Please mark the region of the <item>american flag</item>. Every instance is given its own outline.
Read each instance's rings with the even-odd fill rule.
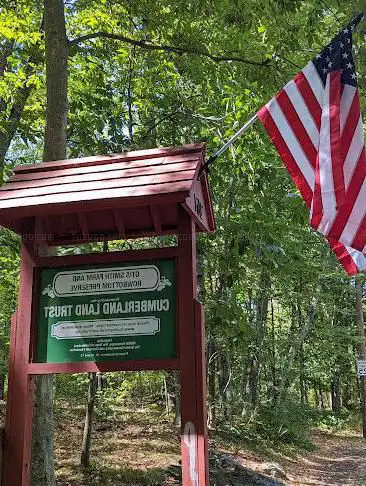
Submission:
[[[258,116],[277,149],[289,172],[310,210],[310,225],[325,236],[340,262],[350,275],[366,269],[366,162],[362,123],[355,67],[352,55],[352,33],[363,17],[362,13],[354,19],[268,103],[258,112]]]

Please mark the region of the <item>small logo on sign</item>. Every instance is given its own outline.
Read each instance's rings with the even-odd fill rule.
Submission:
[[[56,296],[52,286],[50,284],[42,290],[42,295],[46,295],[51,298],[55,298],[55,296]]]
[[[168,286],[170,286],[173,284],[164,276],[162,276],[158,284],[157,289],[159,291],[163,289]]]
[[[194,197],[195,211],[200,218],[202,219],[203,213],[203,205],[200,200],[196,194],[194,194]]]

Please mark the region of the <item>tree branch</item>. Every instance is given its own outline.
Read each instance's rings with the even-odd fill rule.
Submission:
[[[145,40],[138,40],[127,37],[121,34],[117,34],[100,31],[98,32],[87,34],[76,38],[70,41],[70,46],[75,46],[86,41],[97,38],[104,38],[118,40],[144,49],[151,50],[170,52],[181,55],[186,54],[191,54],[205,57],[217,62],[226,62],[233,61],[256,66],[265,67],[270,64],[271,60],[267,59],[263,61],[256,61],[243,58],[238,56],[222,55],[215,55],[209,52],[198,49],[180,47],[168,45],[158,45]]]
[[[181,111],[181,106],[175,110],[174,111],[167,114],[166,114],[147,129],[145,133],[142,135],[141,140],[145,140],[157,127],[159,125],[165,121],[166,121],[172,118]]]
[[[6,40],[0,48],[0,78],[4,73],[7,68],[8,58],[12,53],[14,48],[15,42],[14,40]]]
[[[128,114],[128,124],[129,138],[131,143],[133,143],[133,129],[134,123],[133,119],[132,100],[132,91],[133,73],[134,65],[133,66],[134,57],[130,52],[129,61],[129,66],[128,81],[127,92]],[[133,49],[133,55],[135,52],[135,46]]]

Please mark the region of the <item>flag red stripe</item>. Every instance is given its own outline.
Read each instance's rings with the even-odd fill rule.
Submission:
[[[299,116],[296,111],[289,97],[283,89],[276,97],[278,103],[282,111],[293,131],[298,141],[310,163],[315,170],[317,151],[314,146],[305,128],[301,121]]]
[[[362,248],[363,250],[365,240],[366,232],[366,213],[359,227],[355,237],[353,241],[352,242],[352,247],[357,248]]]
[[[329,244],[331,248],[337,257],[338,260],[349,275],[352,276],[358,273],[358,268],[345,246],[339,243],[328,239]]]
[[[283,161],[284,161],[288,171],[296,186],[300,191],[308,207],[310,207],[312,198],[312,191],[307,182],[304,176],[287,146],[278,129],[271,115],[266,106],[264,106],[258,113],[258,117],[267,131]]]
[[[344,86],[346,85],[342,84],[341,85],[340,90],[340,94],[341,98],[342,98],[344,90]]]
[[[360,99],[356,91],[345,125],[341,138],[341,148],[340,148],[342,156],[343,162],[346,157],[348,152],[360,117]]]
[[[355,171],[348,189],[345,203],[342,208],[342,211],[338,212],[330,231],[331,237],[335,240],[339,240],[340,237],[353,209],[354,203],[360,191],[366,176],[366,162],[365,151],[363,150],[358,160]],[[355,248],[361,251],[363,250],[363,245],[358,244]]]
[[[323,206],[321,194],[320,173],[317,169],[315,172],[315,176],[313,196],[312,212],[311,217],[310,224],[315,230],[319,225],[323,216]]]
[[[320,132],[322,110],[317,99],[314,94],[310,85],[308,81],[302,72],[300,72],[295,76],[294,81],[296,83],[297,87],[303,98]]]
[[[344,203],[345,195],[345,187],[343,167],[343,163],[340,156],[340,95],[341,72],[339,71],[328,74],[328,82],[330,83],[329,98],[329,112],[330,134],[331,157],[332,161],[333,183],[335,197],[338,208]]]
[[[357,249],[363,250],[365,246],[366,234],[366,211],[365,214],[360,225],[352,242],[352,247],[356,248]],[[361,159],[363,167],[366,174],[366,159],[365,148],[362,152],[360,159]]]

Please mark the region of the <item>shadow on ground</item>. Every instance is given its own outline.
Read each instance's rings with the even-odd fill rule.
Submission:
[[[169,479],[169,473],[163,469],[157,468],[153,468],[146,470],[127,468],[96,467],[92,466],[87,470],[83,470],[76,466],[68,470],[67,474],[58,474],[57,482],[57,486],[159,486],[174,484],[174,482],[167,482]]]
[[[172,466],[166,470],[158,468],[152,468],[145,471],[137,469],[127,468],[116,469],[108,467],[90,468],[86,472],[77,467],[74,468],[73,475],[69,471],[67,475],[60,474],[57,481],[57,486],[133,486],[177,486],[181,484],[181,470],[179,466]],[[212,470],[210,477],[210,486],[286,486],[283,482],[254,472],[238,465],[226,470]]]

